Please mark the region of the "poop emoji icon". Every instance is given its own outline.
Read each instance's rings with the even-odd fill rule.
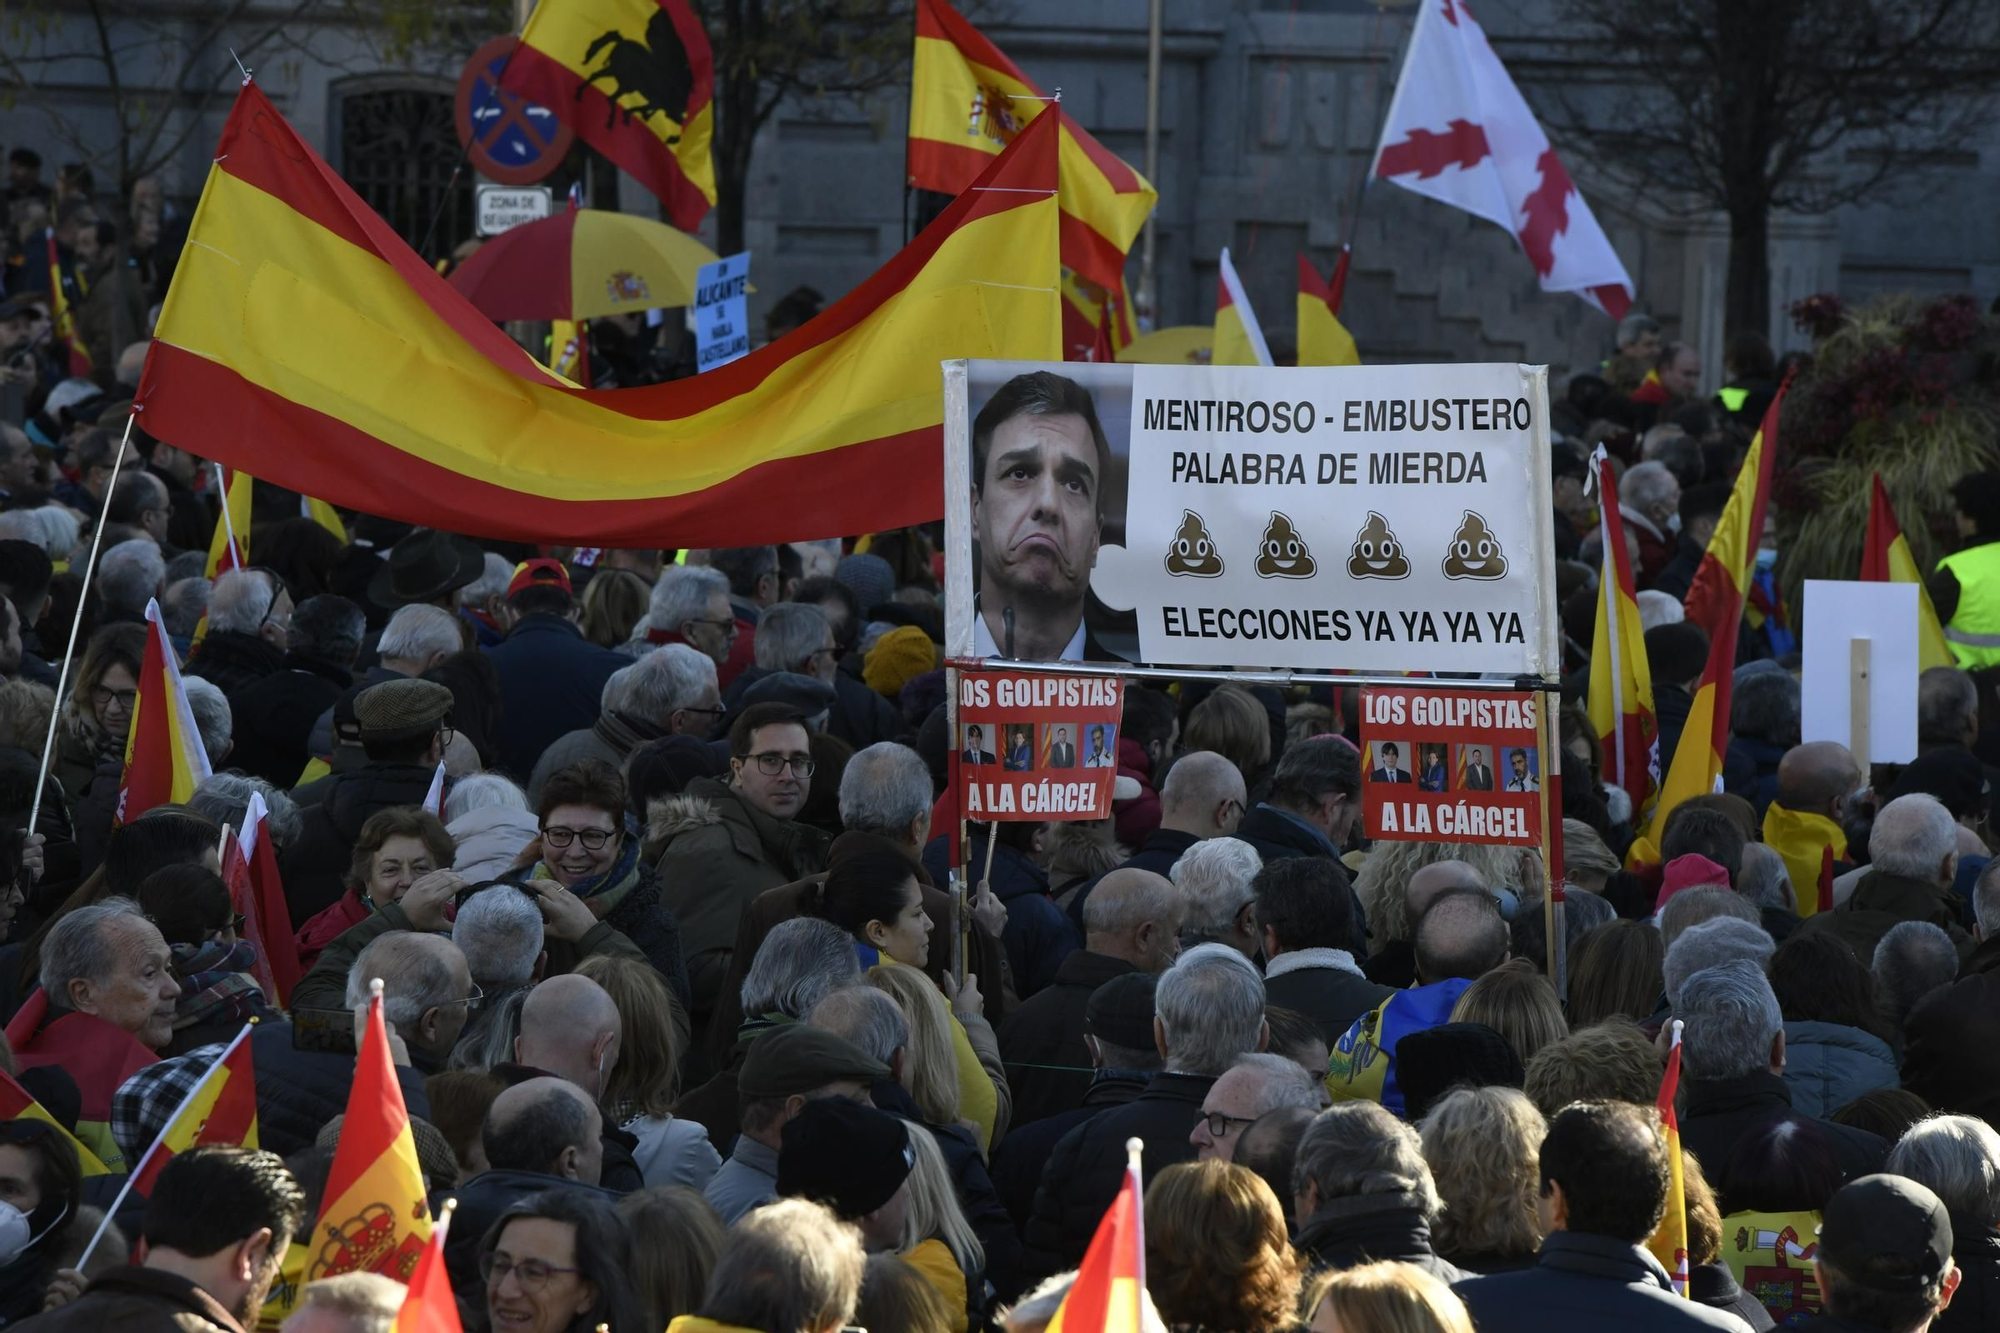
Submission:
[[[1263,535],[1255,568],[1257,575],[1266,578],[1310,578],[1316,571],[1317,565],[1304,542],[1298,535],[1289,517],[1281,512],[1273,511]]]
[[[1465,511],[1463,519],[1448,548],[1442,567],[1445,577],[1452,579],[1499,579],[1507,573],[1508,563],[1497,540],[1492,534],[1483,517],[1472,511]]]
[[[1170,545],[1165,561],[1165,567],[1169,575],[1211,578],[1222,574],[1224,566],[1200,516],[1189,510],[1184,510],[1182,523]]]
[[[1410,576],[1411,567],[1401,544],[1378,512],[1369,511],[1365,525],[1359,532],[1351,549],[1348,570],[1351,576],[1358,579],[1400,580]]]

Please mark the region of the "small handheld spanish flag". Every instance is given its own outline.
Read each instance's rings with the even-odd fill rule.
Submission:
[[[317,1222],[313,1230],[305,1282],[352,1271],[371,1271],[409,1283],[434,1229],[409,1119],[392,1058],[384,1016],[383,981],[375,978],[349,1099]]]
[[[187,802],[199,784],[211,776],[210,762],[196,726],[181,677],[177,655],[168,639],[157,600],[149,600],[145,612],[148,629],[124,757],[124,765],[114,811],[114,825],[123,825],[161,804]]]
[[[1123,1184],[1098,1226],[1070,1288],[1048,1325],[1045,1333],[1140,1333],[1147,1325],[1144,1317],[1146,1301],[1145,1252],[1141,1170],[1142,1141],[1136,1138],[1127,1140],[1128,1168]]]
[[[462,1328],[445,1261],[445,1245],[457,1199],[444,1201],[429,1243],[419,1260],[391,1333],[461,1333]]]
[[[1658,1106],[1662,1119],[1670,1165],[1670,1182],[1665,1213],[1649,1244],[1650,1250],[1668,1271],[1676,1293],[1685,1298],[1689,1296],[1689,1257],[1685,1203],[1683,1158],[1674,1102],[1677,1090],[1681,1056],[1682,1021],[1677,1019],[1672,1024],[1671,1044],[1658,1096]]]

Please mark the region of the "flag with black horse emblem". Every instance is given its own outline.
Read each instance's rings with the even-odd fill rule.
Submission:
[[[685,0],[541,0],[502,76],[502,86],[550,109],[587,142],[654,192],[664,202],[673,225],[693,231],[717,199],[712,157],[714,69],[712,49],[698,16]]]

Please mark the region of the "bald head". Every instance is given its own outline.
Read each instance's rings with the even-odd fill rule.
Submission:
[[[600,1097],[615,1061],[621,1028],[619,1014],[609,995],[595,981],[568,973],[537,984],[523,1004],[515,1050],[517,1061],[561,1077]]]
[[[557,1077],[536,1077],[504,1090],[491,1104],[482,1128],[482,1144],[492,1169],[530,1172],[597,1185],[600,1179],[602,1160],[600,1111],[590,1097],[572,1083]]]
[[[1413,922],[1420,921],[1430,907],[1447,893],[1465,890],[1488,892],[1488,886],[1478,871],[1468,863],[1458,860],[1445,860],[1429,864],[1412,873],[1407,883],[1406,898],[1408,919]]]
[[[1420,983],[1431,984],[1449,979],[1475,979],[1504,962],[1508,956],[1509,932],[1496,900],[1484,890],[1450,892],[1435,901],[1418,924],[1415,941],[1417,969]]]
[[[1850,750],[1838,742],[1816,741],[1796,746],[1783,756],[1779,764],[1776,803],[1792,810],[1839,819],[1847,797],[1862,784],[1860,770]]]
[[[1230,760],[1213,751],[1196,751],[1183,756],[1171,767],[1161,791],[1161,827],[1206,839],[1231,833],[1240,819],[1248,797],[1242,774]]]
[[[128,388],[138,387],[151,342],[142,340],[128,345],[120,352],[115,369],[117,383]]]
[[[1087,951],[1124,960],[1145,971],[1158,972],[1171,964],[1178,951],[1178,936],[1186,912],[1182,892],[1162,875],[1135,868],[1118,868],[1104,875],[1084,903]]]

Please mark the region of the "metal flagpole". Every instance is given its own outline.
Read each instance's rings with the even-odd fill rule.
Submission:
[[[1149,7],[1146,110],[1144,159],[1146,180],[1157,190],[1159,186],[1158,157],[1160,91],[1162,67],[1163,18],[1164,0],[1151,0]],[[1147,217],[1143,231],[1140,287],[1143,309],[1155,328],[1161,327],[1157,296],[1155,258],[1156,207]],[[1135,320],[1134,337],[1140,333]]]
[[[84,608],[108,516],[136,417],[136,411],[129,414],[105,491],[98,522],[94,530],[80,589],[77,610],[72,622],[63,661],[60,667],[54,706],[43,750],[27,828],[30,833],[36,830],[44,788],[52,761],[56,733],[62,716],[62,703],[71,671]]]

